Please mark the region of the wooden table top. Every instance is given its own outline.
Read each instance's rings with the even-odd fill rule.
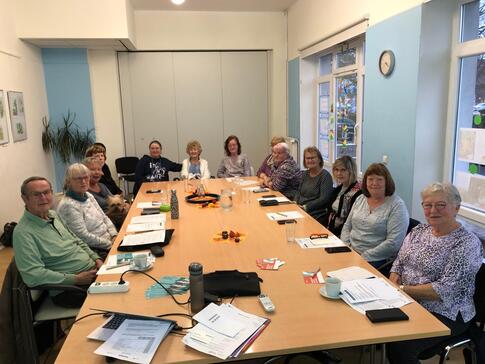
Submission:
[[[222,188],[235,188],[234,205],[230,213],[218,208],[202,208],[185,202],[184,182],[145,183],[138,194],[111,252],[116,254],[116,249],[132,216],[140,215],[141,211],[135,207],[138,202],[160,200],[160,194],[146,194],[149,189],[176,189],[179,201],[180,218],[173,221],[167,213],[167,228],[175,229],[170,245],[164,248],[165,256],[156,259],[154,268],[146,272],[157,278],[168,275],[188,276],[188,267],[191,262],[201,262],[205,273],[217,270],[238,270],[244,272],[256,271],[263,280],[261,291],[269,296],[277,308],[273,314],[266,314],[256,297],[237,297],[232,304],[250,313],[271,318],[271,323],[239,359],[245,359],[309,351],[429,337],[449,334],[449,330],[416,302],[401,308],[411,319],[407,321],[375,324],[340,300],[326,299],[319,294],[320,284],[304,284],[302,271],[312,271],[320,267],[323,273],[353,265],[362,267],[377,274],[375,270],[356,253],[328,254],[322,249],[301,249],[296,243],[290,244],[286,243],[285,226],[269,220],[266,216],[267,212],[297,210],[305,216],[296,223],[296,237],[305,237],[312,233],[327,232],[322,226],[294,204],[268,207],[260,207],[256,199],[265,194],[250,193],[250,203],[244,203],[241,198],[241,188],[223,179],[205,181],[207,192],[220,193]],[[131,283],[129,293],[88,295],[78,317],[91,313],[90,308],[155,315],[170,313],[190,313],[188,306],[177,306],[170,297],[146,299],[143,293],[154,282],[141,274],[127,273],[123,278]],[[106,359],[93,353],[100,344],[85,337],[105,320],[97,315],[81,320],[73,326],[57,358],[56,363],[104,363]],[[200,353],[184,345],[178,335],[169,335],[159,347],[153,362],[160,363],[202,363],[219,362],[217,358]],[[228,242],[214,242],[212,238],[214,234],[223,230],[233,230],[247,234],[246,239],[240,243]],[[255,259],[276,257],[287,262],[277,271],[258,270]],[[99,281],[117,280],[119,275],[103,275],[98,277]],[[174,317],[180,326],[191,326],[189,321],[179,317]],[[186,301],[189,295],[176,296],[182,301]]]

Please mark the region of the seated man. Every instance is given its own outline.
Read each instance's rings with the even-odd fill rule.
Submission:
[[[262,183],[263,185],[280,192],[290,199],[294,198],[297,191],[298,191],[301,180],[301,172],[293,158],[290,154],[289,148],[286,143],[278,143],[273,148],[273,163],[271,177],[264,177]]]
[[[15,254],[15,260],[23,280],[27,286],[32,287],[48,284],[88,285],[94,281],[97,270],[103,263],[97,254],[90,250],[87,244],[72,234],[53,210],[50,210],[53,200],[52,187],[49,181],[42,177],[31,177],[24,181],[21,187],[21,196],[25,204],[25,211],[14,231],[13,238],[13,246]],[[84,301],[85,293],[68,291],[60,292],[51,292],[53,302],[63,307],[80,307]]]

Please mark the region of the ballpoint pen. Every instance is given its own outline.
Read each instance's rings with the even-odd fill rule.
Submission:
[[[277,214],[286,218],[288,216],[282,213],[278,212],[275,214]]]

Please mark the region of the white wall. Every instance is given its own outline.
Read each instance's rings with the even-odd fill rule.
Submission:
[[[53,181],[53,163],[51,157],[43,152],[41,142],[42,124],[41,120],[44,115],[48,116],[48,112],[43,69],[40,50],[35,47],[28,45],[17,39],[15,29],[15,19],[12,15],[15,11],[15,3],[10,0],[0,0],[0,89],[5,91],[12,90],[23,92],[25,107],[27,131],[27,140],[15,143],[12,142],[12,134],[8,125],[10,142],[0,147],[0,169],[1,173],[0,204],[0,230],[2,230],[5,222],[19,219],[23,211],[23,204],[20,198],[20,186],[23,180],[32,175],[42,175]],[[7,120],[10,124],[9,114]]]
[[[286,120],[287,116],[286,95],[286,16],[282,13],[266,13],[221,12],[135,11],[136,35],[137,50],[273,50],[269,61],[270,87],[270,135],[286,135]]]
[[[422,0],[391,1],[387,0],[299,0],[292,5],[288,11],[288,60],[293,59],[299,55],[298,48],[302,48],[327,36],[360,19],[364,16],[368,16],[370,25],[374,24],[422,3]]]
[[[128,0],[42,0],[15,0],[17,7],[17,33],[20,38],[73,39],[132,39],[134,35],[130,33],[132,29],[130,21],[131,4],[127,4]]]
[[[96,50],[88,50],[88,60],[90,72],[91,88],[96,136],[96,140],[106,145],[107,149],[107,163],[116,181],[116,176],[115,159],[125,154],[120,92],[119,93],[118,66],[116,52],[112,51]]]

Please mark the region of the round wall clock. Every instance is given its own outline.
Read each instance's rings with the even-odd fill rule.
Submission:
[[[379,58],[379,69],[382,75],[386,76],[387,77],[392,74],[395,64],[395,59],[394,52],[390,50],[384,50],[381,54]]]

